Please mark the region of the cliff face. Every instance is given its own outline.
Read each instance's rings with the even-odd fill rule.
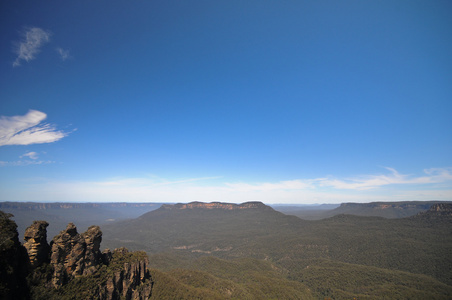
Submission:
[[[114,264],[109,268],[113,270],[113,274],[109,277],[104,285],[100,287],[99,294],[100,299],[112,300],[121,298],[126,299],[147,299],[151,296],[152,290],[152,285],[151,276],[148,268],[149,262],[147,256],[144,252],[137,252],[133,254],[129,253],[124,247],[116,250],[110,255],[111,259],[109,263]],[[127,258],[127,262],[123,262],[124,258]]]
[[[152,291],[152,282],[148,267],[149,262],[147,256],[144,252],[134,252],[130,253],[124,248],[116,249],[112,254],[108,249],[101,253],[100,250],[100,245],[102,238],[102,233],[98,226],[91,226],[84,234],[78,234],[74,224],[69,223],[66,229],[61,231],[59,235],[55,236],[51,243],[50,263],[53,267],[52,283],[55,288],[65,288],[65,284],[73,285],[72,279],[88,276],[89,281],[97,282],[96,294],[96,298],[109,300],[118,299],[124,299],[129,300],[134,299],[148,299]]]
[[[364,216],[375,216],[387,218],[403,218],[413,216],[417,214],[428,210],[431,206],[440,203],[437,201],[405,201],[403,202],[382,202],[360,203],[343,203],[337,208],[332,211],[333,215],[342,214],[348,214]]]
[[[342,208],[369,208],[382,210],[391,209],[400,209],[398,210],[407,209],[420,209],[427,210],[432,204],[432,202],[409,201],[411,202],[382,202],[360,203],[343,203],[339,206]]]
[[[25,241],[23,245],[26,249],[28,253],[29,258],[31,267],[35,268],[43,264],[49,262],[49,257],[50,247],[47,241],[47,233],[46,229],[49,224],[45,221],[34,221],[33,224],[26,229],[24,236]]]
[[[423,213],[424,215],[437,216],[452,216],[452,203],[439,203],[431,206],[429,210]]]
[[[0,211],[0,299],[10,300],[23,299],[28,299],[29,297],[26,281],[26,277],[28,272],[27,264],[28,260],[27,254],[25,248],[20,243],[18,237],[17,226],[14,221],[11,220],[12,215]]]
[[[77,229],[73,223],[69,223],[66,229],[62,231],[59,235],[55,236],[51,243],[51,254],[50,262],[54,268],[54,272],[52,281],[56,289],[73,277],[92,274],[98,269],[96,268],[101,262],[100,244],[102,237],[102,233],[98,226],[91,226],[86,232],[81,235],[77,233]]]
[[[102,233],[98,226],[91,226],[85,233],[79,234],[75,225],[71,223],[53,239],[49,247],[46,238],[46,230],[48,223],[44,221],[36,221],[26,229],[24,247],[19,243],[16,223],[9,218],[13,215],[0,212],[0,299],[55,299],[68,296],[72,299],[101,299],[110,300],[119,299],[134,300],[149,299],[151,295],[153,284],[149,269],[149,261],[145,252],[129,252],[124,247],[111,252],[107,250],[100,252],[100,245],[102,238]]]
[[[185,209],[213,209],[232,210],[255,209],[272,209],[261,202],[248,202],[240,204],[225,203],[217,202],[206,203],[200,202],[190,202],[192,203],[185,204],[177,203],[179,204],[169,205],[165,204],[161,206],[161,209],[167,209],[165,210],[176,209],[182,210]]]

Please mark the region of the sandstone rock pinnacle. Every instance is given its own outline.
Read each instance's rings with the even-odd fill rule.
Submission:
[[[25,242],[23,246],[25,247],[28,253],[30,263],[33,268],[37,267],[41,265],[46,262],[49,262],[50,247],[47,241],[47,233],[46,229],[49,224],[45,221],[34,221],[32,225],[27,228],[24,235]]]
[[[102,233],[98,226],[91,226],[86,232],[81,235],[77,233],[77,228],[73,223],[69,223],[66,229],[62,231],[55,237],[51,243],[51,263],[54,267],[53,282],[54,286],[58,287],[67,282],[70,278],[82,275],[86,275],[93,274],[96,270],[101,261],[100,243],[102,238]]]

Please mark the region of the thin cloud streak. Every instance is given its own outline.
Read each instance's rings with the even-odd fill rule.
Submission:
[[[23,35],[23,37],[21,41],[16,44],[15,53],[18,55],[16,59],[13,63],[13,67],[21,66],[21,61],[25,61],[28,62],[36,58],[36,56],[40,51],[41,47],[46,43],[50,41],[51,31],[46,31],[42,29],[37,27],[33,27],[28,29]]]
[[[29,158],[34,160],[38,158],[38,153],[34,152],[28,152],[19,157],[21,158],[25,157],[29,157]]]
[[[100,181],[82,182],[78,181],[66,182],[56,181],[41,182],[29,185],[26,189],[9,193],[19,201],[16,197],[20,197],[24,200],[29,199],[28,191],[33,191],[38,194],[49,198],[35,200],[54,201],[89,201],[100,202],[111,201],[148,202],[163,202],[218,201],[235,203],[249,201],[262,201],[266,203],[328,203],[413,200],[452,200],[452,183],[451,168],[424,169],[425,176],[414,176],[402,175],[392,168],[390,175],[378,175],[366,176],[367,179],[358,178],[345,180],[324,178],[260,183],[256,184],[244,183],[208,182],[219,177],[210,177],[175,180],[140,178],[126,178]],[[5,197],[6,189],[0,193],[0,199]],[[394,185],[389,189],[385,188],[386,185]]]
[[[56,130],[55,126],[44,123],[40,123],[48,117],[45,113],[35,110],[30,110],[25,116],[14,116],[10,117],[4,116],[0,116],[0,146],[11,145],[27,145],[34,144],[51,143],[59,140],[67,136],[69,134],[62,131]]]
[[[330,187],[337,189],[366,190],[375,189],[382,186],[398,184],[425,184],[440,183],[452,180],[452,176],[450,168],[439,168],[425,169],[424,172],[427,176],[415,177],[411,177],[408,175],[401,174],[392,168],[385,168],[392,173],[388,175],[376,175],[366,176],[344,180],[336,179],[324,179],[318,180],[319,186]]]
[[[21,160],[17,161],[0,161],[0,167],[13,166],[22,166],[37,165],[50,164],[55,163],[54,161],[30,160]]]

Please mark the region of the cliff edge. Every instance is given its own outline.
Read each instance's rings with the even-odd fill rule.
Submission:
[[[0,299],[97,299],[110,300],[119,299],[136,300],[149,299],[152,293],[153,282],[149,269],[149,261],[146,253],[141,251],[131,252],[124,248],[115,249],[112,253],[108,248],[104,252],[100,252],[100,244],[102,240],[102,232],[98,226],[90,226],[86,232],[79,234],[75,225],[71,223],[48,244],[46,230],[48,223],[44,221],[35,221],[26,229],[24,246],[18,240],[17,225],[10,219],[13,215],[0,212]]]
[[[240,204],[227,203],[217,202],[206,203],[202,202],[193,202],[185,204],[180,203],[172,205],[168,204],[163,204],[160,209],[163,210],[173,210],[196,209],[204,209],[211,210],[215,209],[226,210],[233,210],[256,209],[267,209],[274,210],[268,206],[261,202],[254,201],[252,202],[247,202]]]

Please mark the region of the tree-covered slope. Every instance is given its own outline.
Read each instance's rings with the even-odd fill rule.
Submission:
[[[289,280],[305,284],[318,296],[327,292],[314,281],[305,279],[295,274],[301,274],[327,282],[328,271],[334,279],[329,294],[341,298],[357,295],[377,298],[397,290],[404,295],[436,295],[441,298],[451,297],[452,243],[452,217],[434,211],[407,218],[393,219],[340,215],[328,219],[316,221],[308,221],[282,214],[268,207],[262,207],[251,209],[235,209],[207,208],[199,207],[162,209],[145,214],[138,219],[105,227],[105,236],[111,244],[124,243],[129,247],[147,250],[157,268],[180,268],[197,270],[214,274],[213,270],[207,270],[192,262],[206,256],[213,256],[223,259],[251,258],[269,262]],[[363,290],[352,288],[353,273],[360,274],[361,281],[357,281]],[[299,271],[302,265],[310,265],[309,269]],[[374,284],[368,284],[374,280]]]

